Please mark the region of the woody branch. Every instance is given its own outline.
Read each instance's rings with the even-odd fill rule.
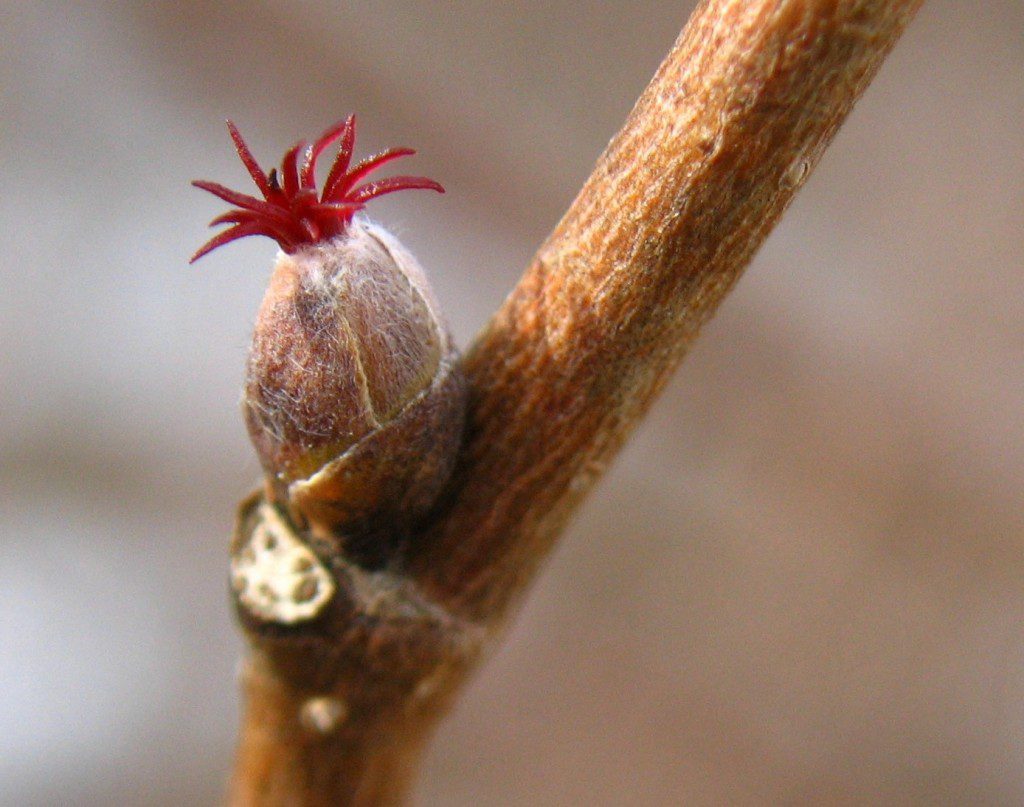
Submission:
[[[404,800],[422,747],[489,639],[520,597],[570,516],[629,434],[808,175],[920,4],[918,0],[704,0],[571,207],[463,361],[470,391],[466,442],[441,505],[384,572],[368,574],[353,566],[342,570],[343,603],[332,610],[323,629],[296,642],[246,626],[254,652],[245,679],[247,703],[232,794],[237,804],[383,804]],[[326,733],[309,714],[313,702],[335,717]]]

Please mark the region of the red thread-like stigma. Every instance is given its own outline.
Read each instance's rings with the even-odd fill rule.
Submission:
[[[228,224],[232,226],[213,237],[192,256],[191,263],[213,250],[239,238],[260,235],[274,239],[285,252],[292,253],[303,245],[327,240],[342,233],[357,212],[373,197],[408,189],[429,189],[444,193],[444,188],[438,183],[425,177],[397,176],[357,184],[371,173],[392,160],[416,153],[410,148],[393,148],[368,158],[349,168],[355,141],[355,115],[350,115],[346,120],[331,127],[312,144],[302,140],[286,152],[279,172],[276,168],[265,174],[258,164],[237,128],[230,120],[226,124],[239,156],[264,199],[243,194],[216,183],[198,180],[191,183],[236,207],[213,219],[209,226]],[[339,141],[339,149],[322,191],[318,196],[315,177],[317,160],[328,147]]]

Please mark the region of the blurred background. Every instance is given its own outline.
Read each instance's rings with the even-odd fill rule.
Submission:
[[[419,805],[551,805],[824,803],[1022,804],[1024,787],[1024,3],[929,0],[792,207],[559,547],[504,645],[439,732],[421,776]],[[0,2],[0,164],[3,168],[0,333],[0,804],[193,805],[218,803],[230,764],[238,711],[233,669],[242,647],[228,612],[225,551],[235,505],[259,477],[236,405],[249,332],[276,250],[269,241],[252,238],[186,265],[222,204],[187,185],[195,177],[248,187],[222,122],[232,116],[264,164],[353,110],[360,114],[358,154],[405,143],[420,149],[401,169],[443,180],[448,195],[397,194],[373,209],[425,263],[463,345],[484,324],[570,201],[689,15],[692,2],[329,2],[325,0],[4,2]]]

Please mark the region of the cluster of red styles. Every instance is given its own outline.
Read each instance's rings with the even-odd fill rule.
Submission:
[[[275,168],[264,174],[234,123],[228,120],[227,125],[239,156],[264,199],[237,192],[217,183],[196,180],[192,184],[237,207],[213,219],[209,226],[232,224],[203,245],[191,258],[191,263],[213,250],[239,238],[257,235],[273,238],[285,252],[292,253],[302,246],[328,240],[343,233],[355,214],[371,199],[381,195],[407,189],[429,189],[444,193],[440,184],[423,176],[397,176],[361,183],[369,174],[392,160],[416,153],[410,148],[391,148],[350,166],[355,140],[355,116],[351,116],[329,128],[315,142],[299,141],[283,157],[280,172]],[[339,150],[320,194],[316,186],[316,164],[322,153],[335,142],[339,142]]]

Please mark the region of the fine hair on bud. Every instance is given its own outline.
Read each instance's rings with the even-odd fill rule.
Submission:
[[[251,439],[275,488],[310,522],[337,531],[406,527],[429,507],[450,473],[461,434],[465,388],[455,366],[457,354],[421,267],[390,232],[357,217],[339,237],[279,255],[268,291],[259,312],[248,362],[243,407]]]

